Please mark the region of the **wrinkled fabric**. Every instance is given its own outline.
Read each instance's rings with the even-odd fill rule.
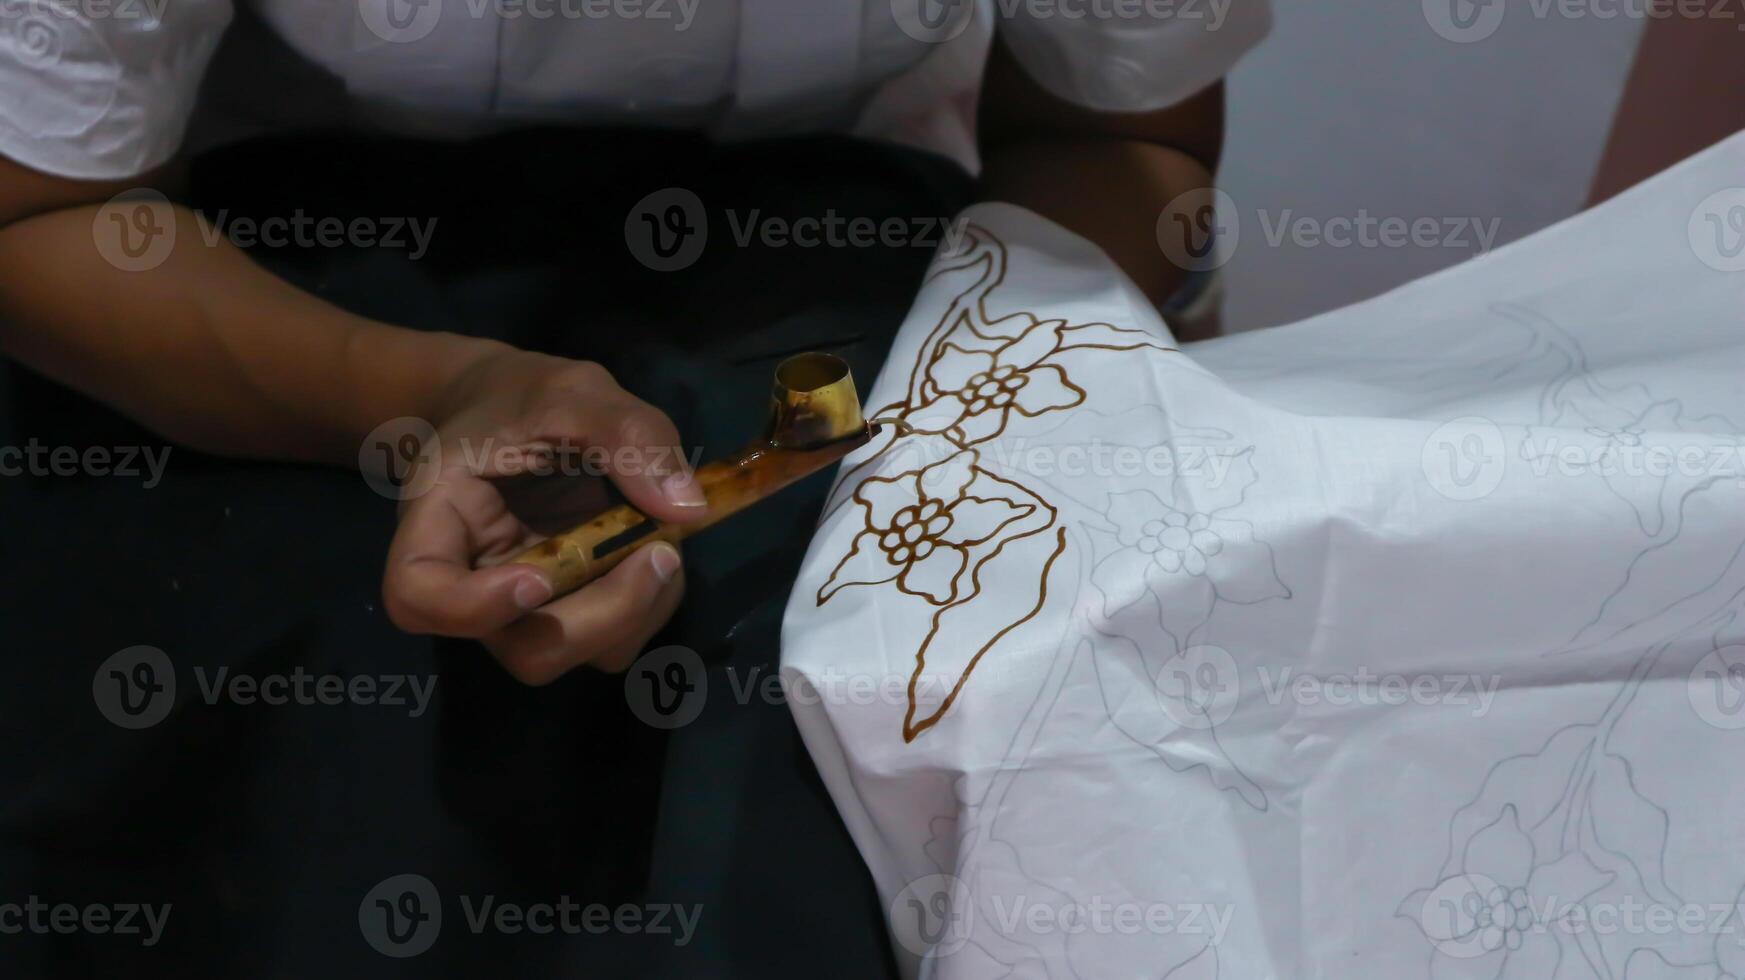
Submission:
[[[38,170],[72,178],[95,179],[135,175],[164,163],[180,145],[191,115],[201,77],[233,15],[230,0],[118,0],[103,18],[71,5],[20,0],[0,8],[0,124],[0,154]]]
[[[904,973],[924,977],[1408,978],[1721,978],[1745,973],[1745,846],[1737,835],[1745,743],[1745,324],[1745,136],[1738,136],[1593,211],[1454,269],[1303,323],[1177,350],[1165,324],[1095,247],[1016,207],[982,204],[967,212],[964,239],[943,250],[868,399],[869,415],[904,419],[847,461],[787,608],[782,664],[800,729],[877,882]]]
[[[973,107],[995,22],[1037,81],[1066,100],[1103,110],[1136,111],[1171,104],[1218,80],[1271,26],[1267,0],[1025,0],[737,0],[258,0],[233,7],[232,0],[14,0],[0,10],[0,153],[41,171],[80,178],[123,178],[164,163],[192,132],[190,153],[252,134],[341,126],[420,137],[464,137],[534,124],[686,129],[725,139],[816,133],[852,133],[936,151],[973,167]]]

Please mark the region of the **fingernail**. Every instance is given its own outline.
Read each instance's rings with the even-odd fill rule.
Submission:
[[[683,507],[704,507],[708,503],[701,487],[690,472],[673,473],[662,480],[661,487],[662,493],[671,504]]]
[[[525,611],[536,609],[549,601],[553,593],[553,586],[538,575],[525,575],[519,579],[515,587],[513,596],[518,607]]]
[[[678,572],[682,564],[682,560],[676,548],[665,542],[657,542],[651,546],[651,562],[656,574],[663,584],[670,582]]]

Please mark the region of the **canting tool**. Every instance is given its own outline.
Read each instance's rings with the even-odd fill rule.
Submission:
[[[628,503],[612,507],[571,530],[549,538],[512,560],[545,569],[554,583],[554,597],[565,595],[604,575],[640,547],[661,540],[676,542],[718,523],[799,480],[830,465],[871,440],[885,423],[907,428],[903,423],[885,420],[865,421],[848,363],[833,355],[815,352],[791,356],[777,367],[772,388],[770,420],[761,439],[730,456],[701,465],[694,474],[707,499],[702,517],[682,525],[656,521]]]

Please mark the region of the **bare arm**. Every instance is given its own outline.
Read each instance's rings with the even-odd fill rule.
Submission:
[[[77,182],[48,177],[0,159],[0,352],[121,410],[174,441],[223,455],[354,464],[359,443],[374,426],[402,414],[435,418],[437,393],[471,363],[503,345],[451,335],[419,333],[353,316],[274,277],[182,207],[174,208],[174,250],[155,268],[128,272],[112,264],[99,246],[119,231],[102,220],[101,203],[127,187],[173,185],[173,175],[159,174],[123,185]]]
[[[1157,223],[1167,204],[1183,193],[1211,186],[1223,138],[1223,86],[1217,84],[1176,105],[1149,113],[1099,113],[1058,99],[1030,77],[997,40],[987,68],[980,111],[979,136],[984,163],[981,196],[1020,204],[1098,243],[1155,303],[1168,299],[1186,273],[1168,261],[1157,242]]]
[[[120,267],[103,202],[127,187],[170,182],[166,174],[115,185],[58,180],[0,160],[0,352],[120,410],[175,441],[224,455],[357,465],[361,441],[379,424],[404,415],[426,419],[437,430],[437,448],[420,474],[421,495],[404,503],[384,578],[385,608],[408,631],[479,638],[518,679],[542,684],[583,663],[622,669],[675,609],[684,589],[680,556],[670,544],[651,545],[590,586],[551,603],[552,583],[534,567],[505,562],[541,538],[508,508],[493,479],[510,473],[473,468],[464,447],[491,444],[528,453],[541,446],[678,447],[678,434],[664,414],[624,392],[600,366],[529,353],[487,340],[413,331],[351,315],[272,276],[221,237],[205,234],[195,213],[161,204],[156,219],[176,227],[173,250],[136,272]],[[611,478],[634,504],[659,520],[685,521],[700,513],[701,494],[677,452],[638,472],[615,472]]]

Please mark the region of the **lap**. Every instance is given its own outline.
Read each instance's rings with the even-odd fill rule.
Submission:
[[[624,679],[581,673],[543,690],[516,686],[474,644],[403,636],[386,623],[376,593],[394,509],[352,473],[212,459],[172,448],[97,405],[14,368],[3,381],[5,442],[16,446],[141,447],[169,455],[161,479],[42,475],[3,480],[0,615],[13,639],[0,710],[22,751],[6,772],[0,890],[77,901],[172,901],[173,920],[150,960],[192,975],[378,973],[390,964],[358,939],[357,905],[372,885],[393,874],[422,873],[443,893],[446,920],[435,950],[405,964],[407,972],[691,976],[813,971],[884,976],[889,968],[876,897],[779,701],[750,693],[775,667],[781,610],[820,505],[826,477],[686,544],[690,594],[658,643],[689,646],[707,663],[708,701],[697,721],[668,734],[639,723],[626,703]],[[194,169],[193,200],[208,217],[426,221],[425,255],[380,248],[256,248],[262,263],[341,306],[408,326],[486,335],[608,365],[626,387],[670,413],[689,443],[720,454],[758,431],[772,365],[796,349],[836,351],[869,383],[927,265],[926,247],[796,248],[736,236],[746,220],[837,215],[910,221],[950,214],[965,200],[964,178],[934,159],[830,139],[721,150],[682,136],[537,132],[461,146],[325,137],[249,144],[203,158]],[[520,904],[703,905],[694,938],[681,948],[669,936],[472,934],[460,895]],[[204,699],[218,670],[236,674],[436,677],[434,708],[418,716],[383,706],[270,707]],[[92,674],[111,653],[143,643],[167,652],[181,688],[169,718],[140,732],[115,727],[93,708]],[[690,268],[663,274],[643,266],[624,242],[625,216],[639,199],[666,186],[692,189],[708,212],[708,245]],[[60,935],[24,949],[24,974],[101,966],[138,973],[138,947]]]

